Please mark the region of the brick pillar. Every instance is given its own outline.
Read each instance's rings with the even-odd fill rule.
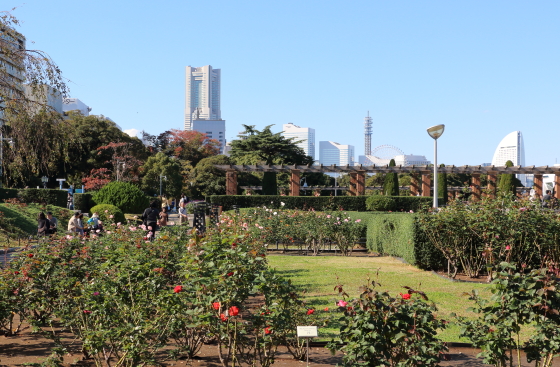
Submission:
[[[554,190],[554,197],[559,200],[560,200],[560,174],[555,174],[555,178],[554,183],[555,181]]]
[[[300,170],[291,170],[290,191],[290,196],[299,196],[300,194],[300,179],[301,175]]]
[[[431,194],[430,192],[432,180],[431,179],[431,174],[429,173],[423,173],[422,176],[422,196],[431,196]]]
[[[361,196],[365,195],[365,171],[358,171],[356,175],[357,176],[356,185],[356,194],[357,196]]]
[[[357,174],[356,172],[352,172],[348,175],[350,175],[350,189],[349,187],[350,196],[357,196],[357,180],[358,182]]]
[[[226,173],[226,195],[237,195],[237,172],[233,170],[227,170]]]
[[[534,174],[534,185],[536,196],[539,200],[542,200],[543,196],[543,179],[542,174]]]
[[[487,179],[488,180],[488,184],[487,188],[489,193],[489,197],[493,199],[496,197],[496,186],[497,176],[496,172],[488,172]]]
[[[419,189],[418,178],[418,174],[414,173],[411,173],[411,180],[410,191],[412,196],[418,196],[420,190]]]
[[[480,182],[481,184],[480,177],[480,173],[473,173],[472,176],[472,193],[471,198],[475,201],[479,201],[481,198],[481,191]]]

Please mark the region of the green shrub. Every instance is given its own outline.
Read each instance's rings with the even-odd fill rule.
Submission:
[[[29,188],[27,189],[22,189],[18,191],[18,196],[22,202],[27,203],[44,203],[58,206],[62,207],[66,207],[67,199],[68,192],[66,190],[52,189],[33,189]]]
[[[149,206],[149,201],[145,194],[136,186],[126,182],[115,181],[106,185],[93,196],[93,199],[96,204],[110,204],[118,207],[123,213],[142,213],[144,209]]]
[[[432,205],[433,199],[432,197],[415,196],[391,196],[373,195],[366,198],[366,209],[372,211],[388,211],[403,212],[418,211]],[[442,202],[441,198],[438,199]]]
[[[106,228],[107,224],[114,223],[119,223],[117,222],[126,223],[125,217],[122,211],[117,207],[113,205],[107,204],[99,204],[91,208],[91,214],[97,212],[101,221],[102,221]]]
[[[265,206],[271,208],[279,208],[282,201],[285,204],[284,209],[313,209],[318,211],[335,210],[340,209],[350,211],[366,211],[366,196],[337,196],[319,197],[264,195],[213,195],[208,198],[211,203],[221,205],[223,210],[229,210],[233,209],[233,205],[237,205],[241,208],[256,207],[260,207]]]
[[[410,213],[372,213],[371,219],[367,222],[367,247],[370,251],[402,258],[409,263],[417,266],[422,269],[443,269],[446,263],[442,253],[429,242],[424,234],[420,229],[417,219],[418,215]]]
[[[79,210],[86,213],[90,211],[91,207],[95,206],[95,202],[93,200],[93,193],[75,193],[73,197],[74,199],[74,208],[75,210]]]
[[[18,196],[19,189],[4,188],[0,188],[0,201],[3,201],[7,199],[17,198]]]
[[[396,205],[395,200],[388,196],[376,195],[372,196],[369,196],[366,201],[366,209],[370,211],[391,211],[395,210]]]

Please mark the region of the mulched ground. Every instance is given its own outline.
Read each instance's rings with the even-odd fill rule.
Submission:
[[[31,363],[41,363],[51,354],[50,349],[54,346],[51,341],[31,332],[30,327],[25,327],[18,335],[10,337],[0,336],[0,367],[13,367]],[[442,361],[440,366],[462,366],[466,367],[485,366],[476,356],[479,351],[470,347],[458,347],[452,346],[446,356],[448,360]],[[215,345],[204,345],[196,359],[189,361],[182,360],[165,362],[162,366],[186,366],[217,367],[221,366]],[[333,356],[326,348],[311,345],[309,366],[324,367],[342,365],[342,354],[338,353]],[[90,361],[83,361],[79,343],[75,340],[64,360],[66,367],[94,367],[94,363]],[[280,352],[273,366],[280,367],[299,367],[306,366],[306,362],[294,360],[285,348],[280,348]],[[72,336],[66,332],[63,339],[66,345],[72,343]],[[560,361],[555,361],[553,367],[560,367]],[[522,366],[534,366],[526,362]]]

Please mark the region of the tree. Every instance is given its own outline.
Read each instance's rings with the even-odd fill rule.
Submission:
[[[500,174],[499,179],[498,188],[498,192],[504,195],[511,195],[515,196],[516,191],[515,186],[515,181],[514,183],[515,175],[513,174]],[[513,167],[513,163],[510,159],[505,163],[505,167]]]
[[[192,171],[192,182],[191,195],[196,198],[212,195],[225,195],[226,185],[225,172],[216,168],[215,165],[226,165],[231,164],[230,158],[224,155],[218,155],[206,158],[205,158],[200,161]]]
[[[387,196],[399,196],[399,189],[398,174],[395,172],[391,172],[386,174],[385,179],[383,186],[383,194]],[[395,167],[396,165],[395,160],[391,158],[389,165],[389,167]]]
[[[267,165],[280,164],[313,164],[313,159],[305,154],[304,150],[296,145],[300,141],[294,141],[294,138],[286,138],[280,133],[271,133],[271,125],[266,126],[262,131],[257,130],[254,125],[243,125],[246,131],[239,135],[240,139],[232,141],[231,158],[238,164],[254,164],[263,163]],[[277,180],[275,172],[265,172],[263,176],[263,194],[268,195],[277,195]]]
[[[58,94],[63,98],[67,96],[68,90],[60,69],[45,51],[27,49],[25,37],[16,30],[20,23],[9,11],[0,11],[0,120],[5,119],[8,124],[7,114],[14,116],[40,110],[53,111],[47,103],[48,94]]]
[[[181,193],[183,185],[183,177],[181,174],[181,165],[178,161],[167,156],[164,153],[160,152],[153,156],[148,158],[142,169],[143,176],[142,181],[142,189],[150,195],[159,194],[160,186],[160,179],[164,195],[171,197],[179,197]],[[160,178],[160,176],[165,176],[165,179]]]
[[[442,204],[446,204],[447,202],[448,193],[447,180],[447,174],[445,173],[438,173],[438,198],[442,198]],[[445,166],[444,164],[440,164],[440,167],[444,168]]]

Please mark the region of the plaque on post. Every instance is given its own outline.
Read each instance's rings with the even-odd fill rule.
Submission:
[[[309,366],[309,339],[318,336],[318,327],[316,326],[297,326],[297,334],[298,338],[304,338],[306,339],[307,351],[307,366]]]

